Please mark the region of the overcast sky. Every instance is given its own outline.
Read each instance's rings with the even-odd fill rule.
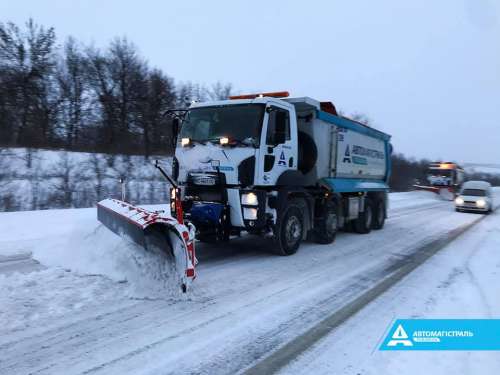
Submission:
[[[500,163],[500,0],[451,0],[279,1],[234,1],[62,0],[0,0],[0,21],[23,23],[30,17],[47,26],[54,26],[61,42],[70,34],[83,42],[105,47],[114,36],[126,36],[133,41],[150,64],[161,68],[178,82],[188,80],[209,84],[218,80],[233,83],[238,92],[289,90],[293,96],[310,96],[316,99],[333,101],[337,107],[348,113],[363,112],[374,121],[375,126],[393,135],[395,150],[416,157],[486,163]]]

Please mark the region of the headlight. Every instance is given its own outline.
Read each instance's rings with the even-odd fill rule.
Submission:
[[[241,204],[244,205],[250,205],[254,206],[258,205],[258,199],[256,194],[252,192],[248,193],[242,194],[241,199]]]
[[[458,196],[455,200],[455,203],[458,205],[463,205],[464,203],[464,202],[463,198],[459,197]]]
[[[486,201],[484,199],[480,199],[476,201],[476,203],[477,207],[482,208],[486,206]]]
[[[249,220],[256,220],[257,218],[257,209],[255,208],[246,208],[246,206],[243,210],[243,213],[244,219]]]
[[[219,141],[221,145],[225,145],[229,144],[229,138],[225,137],[221,137],[219,140]]]
[[[190,143],[190,139],[188,138],[182,138],[181,141],[181,145],[184,147],[188,146]]]

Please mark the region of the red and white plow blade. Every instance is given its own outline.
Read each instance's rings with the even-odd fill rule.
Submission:
[[[186,291],[196,276],[195,267],[197,262],[194,247],[195,227],[190,223],[182,224],[163,211],[149,211],[126,202],[114,199],[104,199],[97,204],[98,220],[114,233],[127,238],[149,250],[163,253],[173,266],[178,277],[182,290]]]
[[[453,188],[451,187],[428,186],[418,185],[413,185],[413,187],[417,190],[429,191],[437,194],[442,198],[445,200],[453,200],[455,197],[455,193]]]

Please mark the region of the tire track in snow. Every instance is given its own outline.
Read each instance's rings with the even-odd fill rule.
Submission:
[[[393,264],[385,270],[388,276],[373,287],[369,289],[347,304],[339,310],[335,312],[301,335],[286,344],[258,363],[247,369],[244,373],[246,375],[271,374],[276,372],[296,358],[355,314],[368,304],[390,288],[436,253],[445,247],[459,236],[479,223],[486,216],[482,216],[471,223],[462,226],[453,230],[443,238],[439,238],[417,249],[414,253]]]

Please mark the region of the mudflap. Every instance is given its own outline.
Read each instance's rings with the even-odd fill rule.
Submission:
[[[97,203],[97,212],[98,220],[105,226],[116,234],[127,238],[143,247],[148,251],[163,252],[167,260],[172,266],[178,276],[179,283],[183,292],[188,290],[192,282],[196,277],[195,266],[197,262],[194,245],[195,231],[194,225],[190,223],[182,224],[163,211],[149,211],[126,202],[114,199],[106,199]]]

